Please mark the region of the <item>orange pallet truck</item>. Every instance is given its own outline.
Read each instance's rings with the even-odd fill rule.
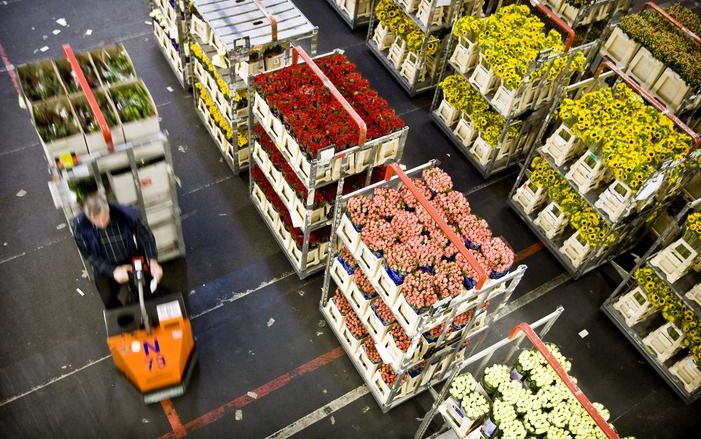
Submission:
[[[147,301],[144,299],[146,263],[142,258],[135,258],[132,262],[132,276],[137,289],[139,302],[120,308],[105,310],[104,316],[107,333],[107,342],[116,367],[144,396],[144,401],[148,404],[183,395],[196,363],[196,355],[191,325],[187,315],[182,295],[176,293],[153,297]]]

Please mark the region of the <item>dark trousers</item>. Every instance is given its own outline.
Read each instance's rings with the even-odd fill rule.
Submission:
[[[96,287],[103,302],[106,310],[123,306],[118,297],[122,287],[122,285],[117,282],[111,277],[99,276],[95,275],[94,278]]]

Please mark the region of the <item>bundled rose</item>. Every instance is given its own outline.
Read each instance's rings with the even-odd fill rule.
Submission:
[[[440,228],[435,218],[422,206],[418,205],[415,210],[415,212],[419,221],[427,232],[439,232]],[[437,210],[437,215],[440,220],[446,223],[448,222],[441,211]]]
[[[396,241],[397,237],[395,230],[391,227],[390,223],[384,220],[379,220],[377,221],[368,222],[361,232],[361,237],[364,243],[372,250],[376,252],[383,252],[392,244]]]
[[[433,305],[438,299],[435,289],[434,275],[424,271],[417,271],[406,276],[403,285],[402,292],[407,302],[416,310],[420,310]]]
[[[442,324],[438,326],[434,328],[433,328],[426,333],[423,334],[427,336],[429,341],[434,341],[438,339],[443,332],[446,325]]]
[[[397,273],[403,276],[413,271],[419,266],[416,258],[416,254],[413,247],[408,243],[402,243],[400,242],[391,244],[384,253],[384,257],[388,268]]]
[[[420,267],[431,267],[441,260],[443,256],[445,248],[441,242],[428,236],[418,242],[412,247],[415,253],[417,262]]]
[[[436,193],[443,193],[452,190],[453,184],[451,177],[443,170],[437,167],[431,167],[423,170],[422,177],[429,188]]]
[[[461,407],[466,417],[473,420],[479,419],[489,412],[489,404],[485,397],[481,394],[476,392],[469,392],[461,401]]]
[[[458,401],[462,401],[463,398],[474,391],[477,386],[477,383],[473,376],[468,372],[456,377],[451,384],[450,391],[450,395]]]
[[[403,210],[401,210],[395,214],[390,222],[393,229],[401,242],[406,242],[416,237],[420,236],[423,230],[423,227],[419,221],[415,213]]]
[[[402,351],[405,352],[409,349],[410,343],[411,342],[405,331],[403,330],[401,326],[395,324],[391,330],[391,334],[396,346]]]
[[[459,225],[461,219],[471,213],[471,207],[465,196],[461,192],[455,191],[449,191],[449,192],[437,194],[432,201],[432,203],[439,211],[443,212],[444,217],[447,219],[449,224]]]
[[[370,336],[364,340],[364,349],[366,354],[371,361],[376,364],[382,363],[382,359],[379,353],[376,348],[374,340]]]
[[[371,217],[372,205],[370,198],[363,196],[356,196],[349,199],[347,203],[347,209],[352,223],[358,228],[362,228],[367,224]]]
[[[418,201],[414,195],[406,186],[402,186],[399,191],[403,202],[407,208],[414,209],[419,205]],[[414,178],[412,181],[419,192],[428,200],[432,200],[432,195],[430,190],[424,181],[418,178]]]
[[[462,217],[457,225],[463,238],[464,238],[475,244],[480,245],[488,241],[492,238],[492,234],[486,221],[474,215],[470,214]]]
[[[453,319],[452,323],[455,327],[460,328],[464,327],[469,321],[472,317],[473,312],[474,311],[470,310],[457,316]]]
[[[352,307],[341,291],[337,289],[334,297],[335,303],[341,314],[345,316],[353,312]]]
[[[463,279],[460,268],[457,263],[446,261],[439,261],[435,266],[434,270],[435,274],[434,278],[436,291],[441,298],[451,297],[455,297],[459,295],[462,289]]]
[[[398,190],[387,187],[379,187],[374,190],[372,200],[372,204],[379,217],[390,218],[399,213],[403,209],[402,198]]]
[[[355,259],[347,247],[343,246],[342,247],[340,253],[341,258],[345,261],[346,265],[353,270],[357,268],[357,263]]]
[[[397,379],[397,375],[389,364],[384,364],[380,369],[380,373],[381,377],[385,383],[389,386],[393,386]],[[407,374],[403,374],[402,384],[407,378]]]
[[[514,253],[502,238],[493,238],[489,241],[482,243],[480,250],[485,259],[487,264],[486,267],[497,273],[502,273],[507,271],[514,264]]]
[[[365,275],[362,270],[357,270],[354,272],[353,279],[355,284],[361,292],[366,298],[371,297],[376,295],[376,292],[371,282]]]
[[[473,281],[477,280],[479,276],[476,270],[460,252],[456,256],[455,261],[459,268],[462,275],[469,278]],[[467,250],[474,256],[475,251]]]
[[[392,323],[396,321],[394,314],[381,297],[378,297],[372,305],[372,308],[375,313],[386,325]]]
[[[353,336],[358,339],[366,336],[368,333],[366,328],[353,309],[351,308],[349,312],[345,316],[345,324]]]

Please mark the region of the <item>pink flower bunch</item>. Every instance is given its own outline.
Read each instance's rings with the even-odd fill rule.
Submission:
[[[441,260],[445,248],[442,243],[437,240],[430,237],[423,237],[419,243],[413,247],[418,265],[422,267],[428,267],[432,266]]]
[[[453,183],[451,177],[443,170],[437,167],[430,167],[422,171],[422,176],[428,187],[435,192],[440,193],[448,192],[453,189]]]
[[[384,253],[385,262],[390,269],[403,275],[405,275],[413,271],[419,266],[416,257],[416,253],[410,244],[399,243],[391,244]]]
[[[380,369],[380,373],[381,377],[385,383],[389,386],[393,386],[397,379],[397,375],[389,364],[384,364]],[[403,374],[402,384],[407,378],[407,374]]]
[[[437,194],[432,201],[432,203],[437,210],[442,211],[449,224],[459,224],[460,219],[471,213],[471,208],[469,203],[465,196],[461,192],[455,191],[451,191]]]
[[[350,304],[343,294],[337,289],[334,297],[335,303],[342,315],[346,315],[350,312],[353,312],[352,308]]]
[[[367,329],[361,321],[355,312],[351,309],[349,313],[345,315],[345,324],[353,336],[357,339],[368,335]]]
[[[409,348],[411,342],[408,336],[401,326],[397,325],[394,325],[391,330],[391,334],[396,345],[401,351],[406,352]]]
[[[352,223],[356,226],[360,228],[364,227],[367,223],[369,219],[372,206],[372,202],[371,199],[365,196],[357,196],[349,199],[347,203],[347,209]]]
[[[397,235],[390,223],[384,220],[370,221],[363,228],[361,232],[361,237],[364,243],[373,251],[383,251],[396,241]]]
[[[374,210],[380,217],[387,218],[391,218],[403,209],[402,198],[398,191],[396,189],[387,187],[379,187],[374,190],[372,200]]]
[[[486,221],[474,215],[470,214],[460,219],[458,226],[462,237],[480,245],[492,239],[492,233]]]
[[[408,208],[415,209],[419,203],[414,195],[406,186],[402,186],[399,190],[401,196],[404,203]],[[428,200],[432,200],[432,195],[430,190],[423,180],[419,178],[414,178],[412,181],[420,193]]]
[[[419,221],[429,233],[435,231],[440,233],[440,228],[435,220],[428,212],[424,207],[420,205],[416,207],[415,212]],[[437,213],[440,219],[447,223],[447,219],[440,210],[437,210]]]
[[[370,337],[367,337],[363,343],[365,352],[369,359],[375,364],[382,363],[382,359],[376,347],[374,340]]]
[[[347,247],[343,246],[342,247],[340,253],[340,255],[349,267],[353,269],[357,268],[357,263],[355,259]]]
[[[457,316],[453,319],[452,324],[457,327],[461,328],[462,327],[468,323],[472,316],[473,312],[474,311],[470,310]]]
[[[428,336],[433,339],[437,339],[440,336],[444,329],[445,326],[446,325],[442,324],[428,331]]]
[[[477,271],[469,264],[467,260],[462,254],[458,253],[455,261],[459,268],[462,275],[470,278],[475,280],[479,277]],[[472,250],[467,250],[474,256],[476,252]]]
[[[499,237],[496,237],[487,242],[483,243],[481,247],[481,251],[487,261],[485,267],[499,273],[506,271],[514,264],[514,253],[505,241]]]
[[[434,275],[430,273],[419,270],[406,276],[403,284],[402,293],[407,301],[414,309],[419,310],[433,305],[438,299],[435,289]]]
[[[373,310],[382,321],[387,324],[392,323],[396,321],[396,319],[390,308],[387,305],[382,298],[378,297],[374,302],[372,306]]]
[[[353,277],[354,282],[356,285],[364,295],[375,295],[376,293],[374,288],[371,282],[365,275],[362,270],[355,270]]]
[[[434,276],[436,293],[442,298],[458,296],[462,290],[463,278],[459,265],[454,262],[444,261],[440,261],[434,268],[435,275]]]
[[[401,210],[394,216],[390,222],[391,225],[401,242],[406,242],[411,239],[420,236],[423,230],[423,227],[414,213],[405,210]]]

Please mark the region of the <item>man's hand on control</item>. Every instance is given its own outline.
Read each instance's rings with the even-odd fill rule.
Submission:
[[[156,280],[156,282],[160,282],[163,276],[163,272],[162,268],[158,262],[157,260],[153,259],[149,261],[150,269],[150,271],[152,278]]]
[[[129,280],[129,274],[132,268],[131,265],[126,264],[116,267],[113,273],[114,280],[120,284],[126,284]]]

